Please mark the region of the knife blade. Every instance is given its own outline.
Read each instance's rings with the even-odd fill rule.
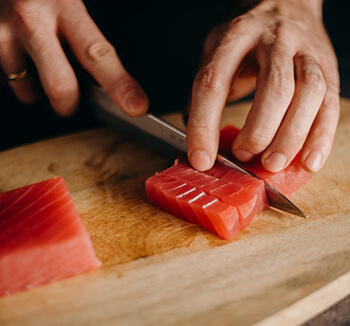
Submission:
[[[97,86],[91,85],[86,93],[89,100],[89,105],[93,112],[97,117],[113,124],[115,123],[128,129],[132,126],[134,130],[139,131],[168,144],[180,151],[186,153],[186,133],[160,118],[149,113],[139,117],[131,117],[126,114],[116,106],[113,103],[102,89]],[[270,206],[278,210],[300,217],[308,218],[296,205],[277,190],[256,175],[245,168],[238,163],[222,154],[218,154],[216,160],[218,163],[239,171],[258,179],[264,181],[266,193]]]

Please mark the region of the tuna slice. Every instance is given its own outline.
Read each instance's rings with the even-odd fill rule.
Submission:
[[[216,233],[224,239],[232,239],[240,229],[244,229],[251,223],[255,216],[269,207],[263,181],[251,177],[216,163],[211,170],[200,172],[190,167],[185,157],[181,156],[175,162],[173,166],[147,179],[145,184],[148,200],[165,211],[189,222],[200,225],[207,229]],[[306,182],[312,176],[302,169],[297,157],[287,169],[278,173],[271,173],[263,169],[258,157],[252,163],[246,164],[246,167],[286,195],[289,195]],[[221,131],[220,144],[221,150],[229,154],[231,150],[231,145],[240,130],[232,126],[228,126]]]
[[[96,258],[89,235],[82,223],[63,177],[56,177],[51,179],[0,194],[0,296],[16,292],[73,276],[96,268],[101,265],[100,261]]]

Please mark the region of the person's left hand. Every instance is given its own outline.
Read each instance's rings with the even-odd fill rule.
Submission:
[[[69,116],[75,111],[79,103],[80,93],[77,75],[64,48],[70,48],[72,56],[106,92],[114,104],[130,116],[140,116],[148,111],[149,103],[148,97],[138,82],[125,69],[114,47],[104,36],[89,14],[82,0],[0,0],[0,74],[12,89],[17,98],[23,103],[32,104],[38,101],[45,92],[54,111],[61,116]],[[37,73],[40,78],[35,78]]]
[[[249,161],[254,155],[262,153],[262,164],[269,171],[276,172],[286,168],[301,149],[301,164],[306,171],[318,171],[327,159],[331,149],[339,115],[339,80],[336,57],[322,22],[322,0],[309,1],[263,0],[260,4],[245,14],[218,27],[209,34],[205,46],[203,63],[194,81],[190,111],[187,127],[187,153],[191,165],[201,171],[207,170],[214,164],[217,153],[222,112],[227,102],[247,95],[257,88],[254,100],[244,126],[233,144],[232,152],[240,161]]]

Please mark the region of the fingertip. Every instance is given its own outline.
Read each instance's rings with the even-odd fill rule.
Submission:
[[[240,161],[243,162],[247,162],[251,161],[254,157],[254,154],[246,150],[242,149],[237,149],[233,151],[233,155]]]
[[[69,99],[60,101],[60,103],[52,103],[55,113],[61,117],[68,117],[74,114],[76,111],[78,107],[80,99],[80,95],[79,94],[73,99]]]
[[[263,155],[262,159],[262,163],[265,169],[269,171],[274,173],[279,172],[284,169],[287,165],[287,158],[285,154],[280,152],[275,151],[267,155]]]
[[[77,108],[78,107],[69,107],[71,108],[67,108],[61,109],[63,108],[58,109],[54,109],[54,110],[58,116],[62,117],[63,118],[69,117],[73,115],[76,112]]]
[[[320,151],[314,150],[311,151],[311,152],[307,154],[306,158],[302,161],[303,168],[309,172],[316,172],[320,170],[322,166],[323,156],[323,155]]]
[[[205,171],[211,168],[212,164],[209,154],[205,151],[199,150],[194,150],[189,156],[189,160],[192,167],[199,171]]]
[[[146,113],[148,109],[149,105],[149,101],[146,95],[139,91],[135,91],[137,92],[131,92],[127,95],[126,102],[127,113],[131,115],[132,116],[139,116]]]

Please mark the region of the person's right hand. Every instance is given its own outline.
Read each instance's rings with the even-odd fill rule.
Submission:
[[[286,168],[300,151],[300,164],[307,172],[316,172],[320,170],[330,153],[339,118],[339,76],[336,56],[323,24],[322,13],[322,0],[307,1],[301,0],[263,0],[247,12],[217,27],[209,34],[204,49],[204,59],[193,84],[192,97],[187,128],[187,148],[189,161],[193,167],[201,171],[209,169],[214,163],[218,149],[221,119],[226,103],[241,98],[256,89],[253,102],[242,128],[232,145],[232,153],[239,161],[246,162],[252,160],[255,155],[261,154],[261,162],[265,169],[271,172],[278,172]]]
[[[62,48],[61,43],[67,41],[78,61],[104,89],[114,103],[129,115],[136,116],[144,114],[148,108],[148,99],[141,87],[127,72],[120,61],[113,46],[107,41],[90,17],[81,0],[0,0],[0,62],[3,75],[15,74],[27,69],[30,61],[34,62],[44,91],[48,97],[53,108],[60,116],[67,116],[73,112],[79,101],[79,88],[75,73]],[[35,83],[35,79],[30,73],[23,79],[8,82],[19,100],[25,103],[32,103],[38,100],[39,88]]]

